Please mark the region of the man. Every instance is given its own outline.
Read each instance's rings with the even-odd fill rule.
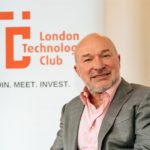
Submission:
[[[75,53],[75,62],[76,60],[75,70],[79,76],[83,81],[85,83],[85,87],[81,94],[65,105],[62,110],[62,114],[61,118],[60,129],[57,134],[56,140],[51,148],[51,150],[121,150],[150,150],[150,88],[143,86],[135,84],[131,84],[127,83],[124,79],[120,77],[120,57],[117,52],[115,47],[111,40],[106,37],[94,33],[85,37],[77,46]]]

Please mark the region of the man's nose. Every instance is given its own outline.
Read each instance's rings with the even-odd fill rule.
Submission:
[[[101,59],[98,55],[97,57],[95,57],[93,64],[94,69],[101,69],[105,66],[103,61],[102,58]]]

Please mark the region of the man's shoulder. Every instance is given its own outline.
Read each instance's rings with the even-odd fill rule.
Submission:
[[[119,87],[121,88],[118,88],[126,91],[138,92],[142,93],[140,92],[145,93],[149,93],[150,91],[150,87],[140,84],[134,83],[130,83],[125,80],[124,81],[123,77]]]
[[[83,109],[84,107],[84,106],[81,100],[80,101],[80,96],[77,96],[75,97],[67,103],[65,104],[63,108],[64,108],[66,116],[71,115],[73,115],[77,113]]]
[[[146,102],[149,98],[150,100],[150,87],[140,84],[132,83],[130,84],[132,87],[132,91],[131,89],[132,97],[133,99],[133,96],[136,100],[137,101],[141,102],[146,100]]]
[[[131,83],[132,88],[133,86],[134,91],[140,92],[139,91],[146,93],[144,92],[148,93],[147,92],[149,93],[150,91],[150,87],[146,86],[141,84]]]
[[[82,103],[79,95],[75,97],[70,100],[66,105],[69,106],[74,106]]]

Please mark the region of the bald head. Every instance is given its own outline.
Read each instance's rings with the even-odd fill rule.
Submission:
[[[113,42],[107,37],[96,33],[93,33],[88,35],[80,41],[77,46],[75,52],[75,61],[77,62],[78,57],[78,53],[82,53],[80,52],[86,49],[87,49],[87,50],[92,48],[93,47],[94,49],[94,45],[98,44],[99,45],[104,47],[107,48],[111,49],[113,52],[117,54],[117,51],[115,46]]]

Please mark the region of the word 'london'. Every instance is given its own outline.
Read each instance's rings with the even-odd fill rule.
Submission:
[[[67,33],[64,31],[60,34],[55,34],[57,33],[49,34],[42,34],[44,33],[40,32],[40,40],[43,41],[45,40],[50,41],[51,40],[56,41],[60,40],[58,41],[63,41],[67,40],[68,41],[72,41],[79,40],[79,34],[78,33],[70,34],[72,33]]]

